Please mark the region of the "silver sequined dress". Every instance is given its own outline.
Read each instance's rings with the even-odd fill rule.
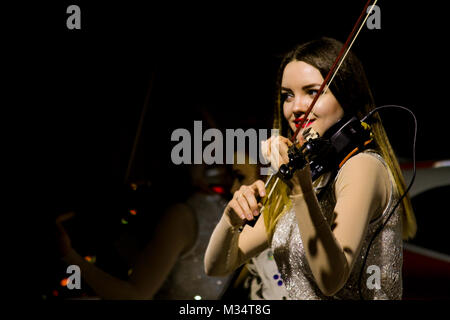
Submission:
[[[178,259],[169,276],[155,297],[156,300],[215,300],[221,298],[231,279],[231,275],[223,277],[214,277],[206,275],[204,269],[204,256],[209,240],[214,229],[222,216],[226,203],[221,196],[216,194],[210,195],[197,193],[188,199],[187,203],[194,211],[197,219],[198,227],[198,233],[196,242],[191,249]]]
[[[396,203],[398,198],[397,190],[393,188],[393,179],[391,175],[391,187],[389,201],[381,216],[375,220],[370,222],[366,236],[360,252],[348,280],[342,289],[331,297],[324,296],[316,284],[308,264],[298,226],[294,209],[289,210],[279,220],[275,229],[271,244],[275,260],[289,294],[289,299],[303,300],[350,299],[360,299],[358,288],[358,281],[367,247],[376,229],[385,222]],[[402,293],[402,280],[401,273],[403,257],[402,252],[402,227],[401,206],[399,205],[387,224],[372,243],[364,269],[361,284],[362,292],[364,299],[401,299]],[[328,185],[318,196],[319,203],[326,220],[331,225],[333,217],[333,212],[336,202],[334,195],[334,188],[339,172],[330,184],[327,183],[331,175],[325,175],[314,182],[314,186],[317,194],[323,185]],[[387,169],[385,161],[376,152],[364,151],[380,160]],[[376,283],[377,270],[379,269],[380,281]]]

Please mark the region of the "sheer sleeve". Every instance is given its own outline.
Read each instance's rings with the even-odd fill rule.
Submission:
[[[205,273],[212,276],[220,276],[229,274],[235,270],[247,261],[268,247],[267,238],[265,231],[264,218],[261,214],[254,227],[245,226],[241,234],[239,231],[239,226],[233,226],[229,220],[226,214],[224,214],[215,229],[210,239],[205,255]]]
[[[334,218],[332,226],[328,225],[323,215],[315,193],[311,192],[290,197],[292,198],[301,237],[305,247],[305,251],[308,262],[317,284],[324,294],[332,295],[344,285],[352,269],[366,235],[369,221],[383,210],[387,203],[390,183],[387,170],[379,160],[370,155],[362,153],[351,158],[339,172],[336,180],[335,189],[336,205],[334,209]]]
[[[386,206],[389,199],[390,188],[391,184],[388,171],[382,163],[377,158],[365,153],[361,153],[349,160],[347,164],[343,167],[337,178],[335,186],[336,206],[334,211],[335,215],[334,223],[335,227],[333,231],[343,248],[351,267],[352,267],[366,233],[369,222],[380,215]]]

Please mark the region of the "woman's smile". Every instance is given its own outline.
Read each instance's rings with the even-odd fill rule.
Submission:
[[[316,119],[309,119],[311,120],[306,120],[302,127],[302,128],[306,128],[312,125]],[[303,117],[299,117],[299,118],[294,119],[294,123],[296,128],[298,128],[299,127],[301,122],[303,119]]]

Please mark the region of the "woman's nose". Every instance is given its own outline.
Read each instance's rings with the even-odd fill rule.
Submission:
[[[305,100],[303,99],[296,99],[295,103],[294,101],[293,112],[295,114],[301,114],[306,112],[308,108],[308,105],[307,105]]]

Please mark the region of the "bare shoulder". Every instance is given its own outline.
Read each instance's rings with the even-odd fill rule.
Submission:
[[[186,204],[182,203],[176,203],[169,207],[166,211],[163,219],[167,221],[169,230],[167,231],[179,240],[183,242],[183,248],[182,252],[184,252],[194,245],[197,237],[198,226],[197,219],[195,213],[191,207]]]
[[[175,222],[173,223],[181,227],[188,227],[196,223],[196,218],[192,208],[186,204],[182,203],[176,203],[167,208],[163,220],[170,220]]]

